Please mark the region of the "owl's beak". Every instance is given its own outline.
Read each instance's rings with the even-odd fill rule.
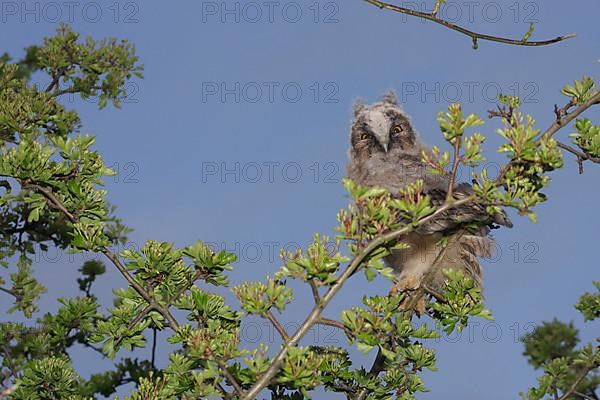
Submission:
[[[388,133],[388,129],[378,129],[374,131],[374,135],[378,142],[384,150],[385,153],[387,153],[389,148],[389,142],[390,138]]]
[[[389,148],[389,138],[387,137],[380,137],[379,140],[378,140],[385,153],[387,153]]]

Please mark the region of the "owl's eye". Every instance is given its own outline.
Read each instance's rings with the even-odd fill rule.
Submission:
[[[367,140],[369,137],[369,135],[365,133],[362,133],[360,136],[360,140]]]
[[[392,133],[397,134],[401,133],[403,130],[401,126],[399,125],[395,125],[392,129]]]

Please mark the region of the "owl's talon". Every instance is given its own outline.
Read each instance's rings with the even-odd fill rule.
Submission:
[[[395,281],[389,293],[389,296],[397,296],[400,294],[404,295],[403,299],[400,301],[399,308],[402,311],[406,311],[411,307],[413,296],[411,293],[418,289],[418,283],[417,279],[413,278],[408,278],[401,281]],[[424,314],[426,310],[425,299],[421,296],[413,307],[415,312],[419,315]]]
[[[426,311],[426,305],[424,297],[421,296],[417,301],[416,304],[412,305],[413,298],[408,292],[404,292],[406,296],[402,299],[399,305],[399,309],[402,311],[407,311],[412,308],[418,315],[423,315]]]

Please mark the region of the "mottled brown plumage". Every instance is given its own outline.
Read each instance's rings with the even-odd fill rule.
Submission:
[[[349,162],[347,166],[348,177],[360,185],[384,187],[394,195],[402,188],[418,179],[424,180],[424,191],[436,207],[445,202],[450,181],[449,176],[441,176],[431,173],[421,157],[422,150],[427,150],[420,140],[409,119],[398,104],[392,92],[383,96],[381,101],[368,106],[359,103],[355,106],[350,138]],[[488,215],[485,204],[471,202],[447,211],[401,239],[410,245],[409,249],[395,251],[385,260],[398,274],[398,289],[403,290],[418,288],[424,275],[428,272],[441,250],[439,240],[446,236],[450,244],[441,258],[430,286],[434,289],[440,289],[444,283],[443,268],[460,269],[481,286],[483,273],[478,257],[491,257],[494,241],[489,235],[490,229],[498,225],[513,226],[505,214]],[[462,198],[471,194],[473,190],[469,184],[463,183],[455,186],[453,190],[455,198]]]

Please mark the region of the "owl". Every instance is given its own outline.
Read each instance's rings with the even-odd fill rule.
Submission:
[[[449,177],[433,174],[422,160],[422,151],[428,151],[413,127],[410,120],[398,103],[393,93],[388,93],[378,102],[367,106],[360,103],[355,105],[350,137],[349,161],[347,167],[347,176],[359,185],[384,187],[394,195],[407,185],[419,179],[424,181],[423,190],[429,197],[434,206],[440,206],[445,202],[450,181]],[[470,202],[448,210],[400,239],[410,247],[394,251],[386,258],[386,263],[394,269],[397,278],[394,288],[407,293],[420,287],[422,279],[439,255],[440,257],[428,289],[439,291],[443,287],[445,279],[442,270],[448,268],[460,270],[480,287],[482,283],[483,272],[478,257],[491,257],[494,242],[489,232],[500,225],[512,227],[512,223],[504,213],[491,216],[486,210],[486,204],[479,202]],[[458,199],[471,195],[473,190],[470,184],[462,183],[453,188],[453,196]],[[440,239],[446,237],[448,245],[443,253]]]

